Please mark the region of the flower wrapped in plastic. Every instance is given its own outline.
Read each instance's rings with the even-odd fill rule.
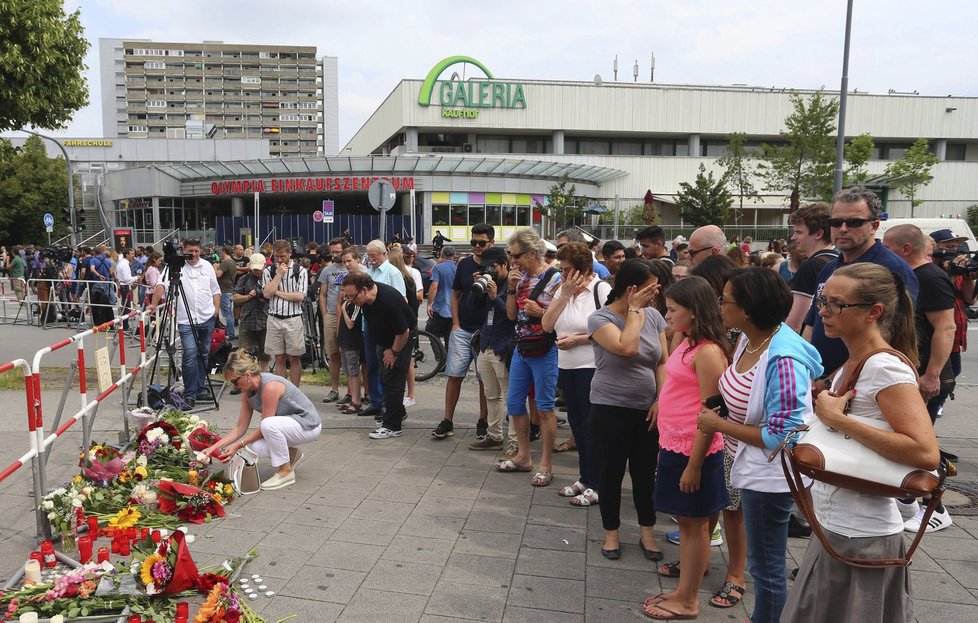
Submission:
[[[135,431],[140,431],[155,422],[157,418],[156,414],[152,408],[144,406],[127,411],[127,415],[129,423],[130,430]]]
[[[210,431],[204,426],[194,429],[189,435],[189,443],[193,451],[200,452],[213,445],[221,441],[221,437]]]
[[[198,570],[186,545],[183,532],[177,531],[147,553],[137,553],[133,555],[130,566],[130,571],[141,591],[150,596],[157,595],[169,595],[196,588],[199,580]]]
[[[96,444],[93,443],[89,450],[81,454],[80,465],[82,475],[90,481],[106,486],[112,482],[125,470],[126,462],[118,450],[109,446]]]
[[[150,455],[157,449],[163,446],[170,445],[177,449],[181,449],[183,445],[183,440],[178,430],[171,423],[164,421],[159,421],[149,425],[142,430],[137,437],[137,447],[140,454],[146,455]]]
[[[159,484],[160,498],[159,510],[165,513],[174,514],[182,520],[198,524],[207,522],[216,517],[223,517],[225,513],[222,503],[211,493],[194,486],[162,479]]]
[[[209,592],[206,601],[201,606],[194,619],[194,623],[238,623],[243,615],[243,610],[239,595],[226,583],[216,583]]]
[[[237,492],[231,480],[223,476],[223,471],[210,476],[203,484],[203,489],[208,492],[214,495],[215,499],[222,504],[229,504],[235,499]]]

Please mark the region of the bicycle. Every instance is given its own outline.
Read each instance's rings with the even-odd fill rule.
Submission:
[[[446,349],[440,339],[427,331],[420,329],[415,332],[413,340],[413,358],[415,365],[417,381],[425,381],[432,378],[445,368],[447,357]]]

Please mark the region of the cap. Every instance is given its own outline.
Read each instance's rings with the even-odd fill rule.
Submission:
[[[683,243],[687,242],[687,241],[684,236],[680,235],[678,235],[674,240],[673,242],[677,244]]]
[[[441,254],[445,257],[454,257],[456,253],[454,247],[450,246],[444,246],[441,251]]]
[[[968,240],[968,238],[963,236],[955,236],[953,232],[949,229],[941,229],[930,233],[931,238],[937,243],[953,242],[958,243]]]
[[[556,253],[558,250],[556,246],[551,242],[547,240],[544,240],[546,248],[547,253]]]
[[[266,259],[264,255],[260,253],[256,253],[250,256],[250,263],[249,267],[253,270],[258,269],[264,269],[266,265]]]
[[[500,247],[491,247],[483,251],[480,261],[480,266],[485,267],[494,264],[506,265],[508,262],[508,258],[504,249]]]

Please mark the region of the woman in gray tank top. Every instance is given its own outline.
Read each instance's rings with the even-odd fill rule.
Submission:
[[[281,489],[295,483],[294,467],[303,456],[298,446],[317,440],[321,431],[321,420],[311,400],[287,379],[268,373],[261,372],[258,360],[241,348],[232,352],[224,369],[225,379],[242,390],[241,405],[238,422],[220,442],[203,451],[208,457],[217,452],[220,460],[225,461],[244,446],[250,445],[250,449],[260,456],[267,458],[277,472],[260,486],[265,490]],[[261,421],[257,430],[247,433],[255,410],[261,414]]]

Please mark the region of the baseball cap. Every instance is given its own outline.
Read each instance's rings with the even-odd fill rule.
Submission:
[[[249,257],[250,262],[248,267],[253,270],[258,269],[264,269],[267,263],[266,259],[264,255],[260,253],[255,253]]]
[[[544,240],[546,248],[546,251],[550,253],[556,253],[558,250],[556,246],[551,242],[547,240]]]
[[[953,232],[949,229],[940,229],[930,233],[931,238],[937,243],[953,242],[958,243],[966,241],[969,238],[962,236],[955,236]]]
[[[484,267],[496,264],[504,265],[508,264],[508,258],[504,249],[500,247],[491,247],[483,251],[480,261],[480,266]]]

